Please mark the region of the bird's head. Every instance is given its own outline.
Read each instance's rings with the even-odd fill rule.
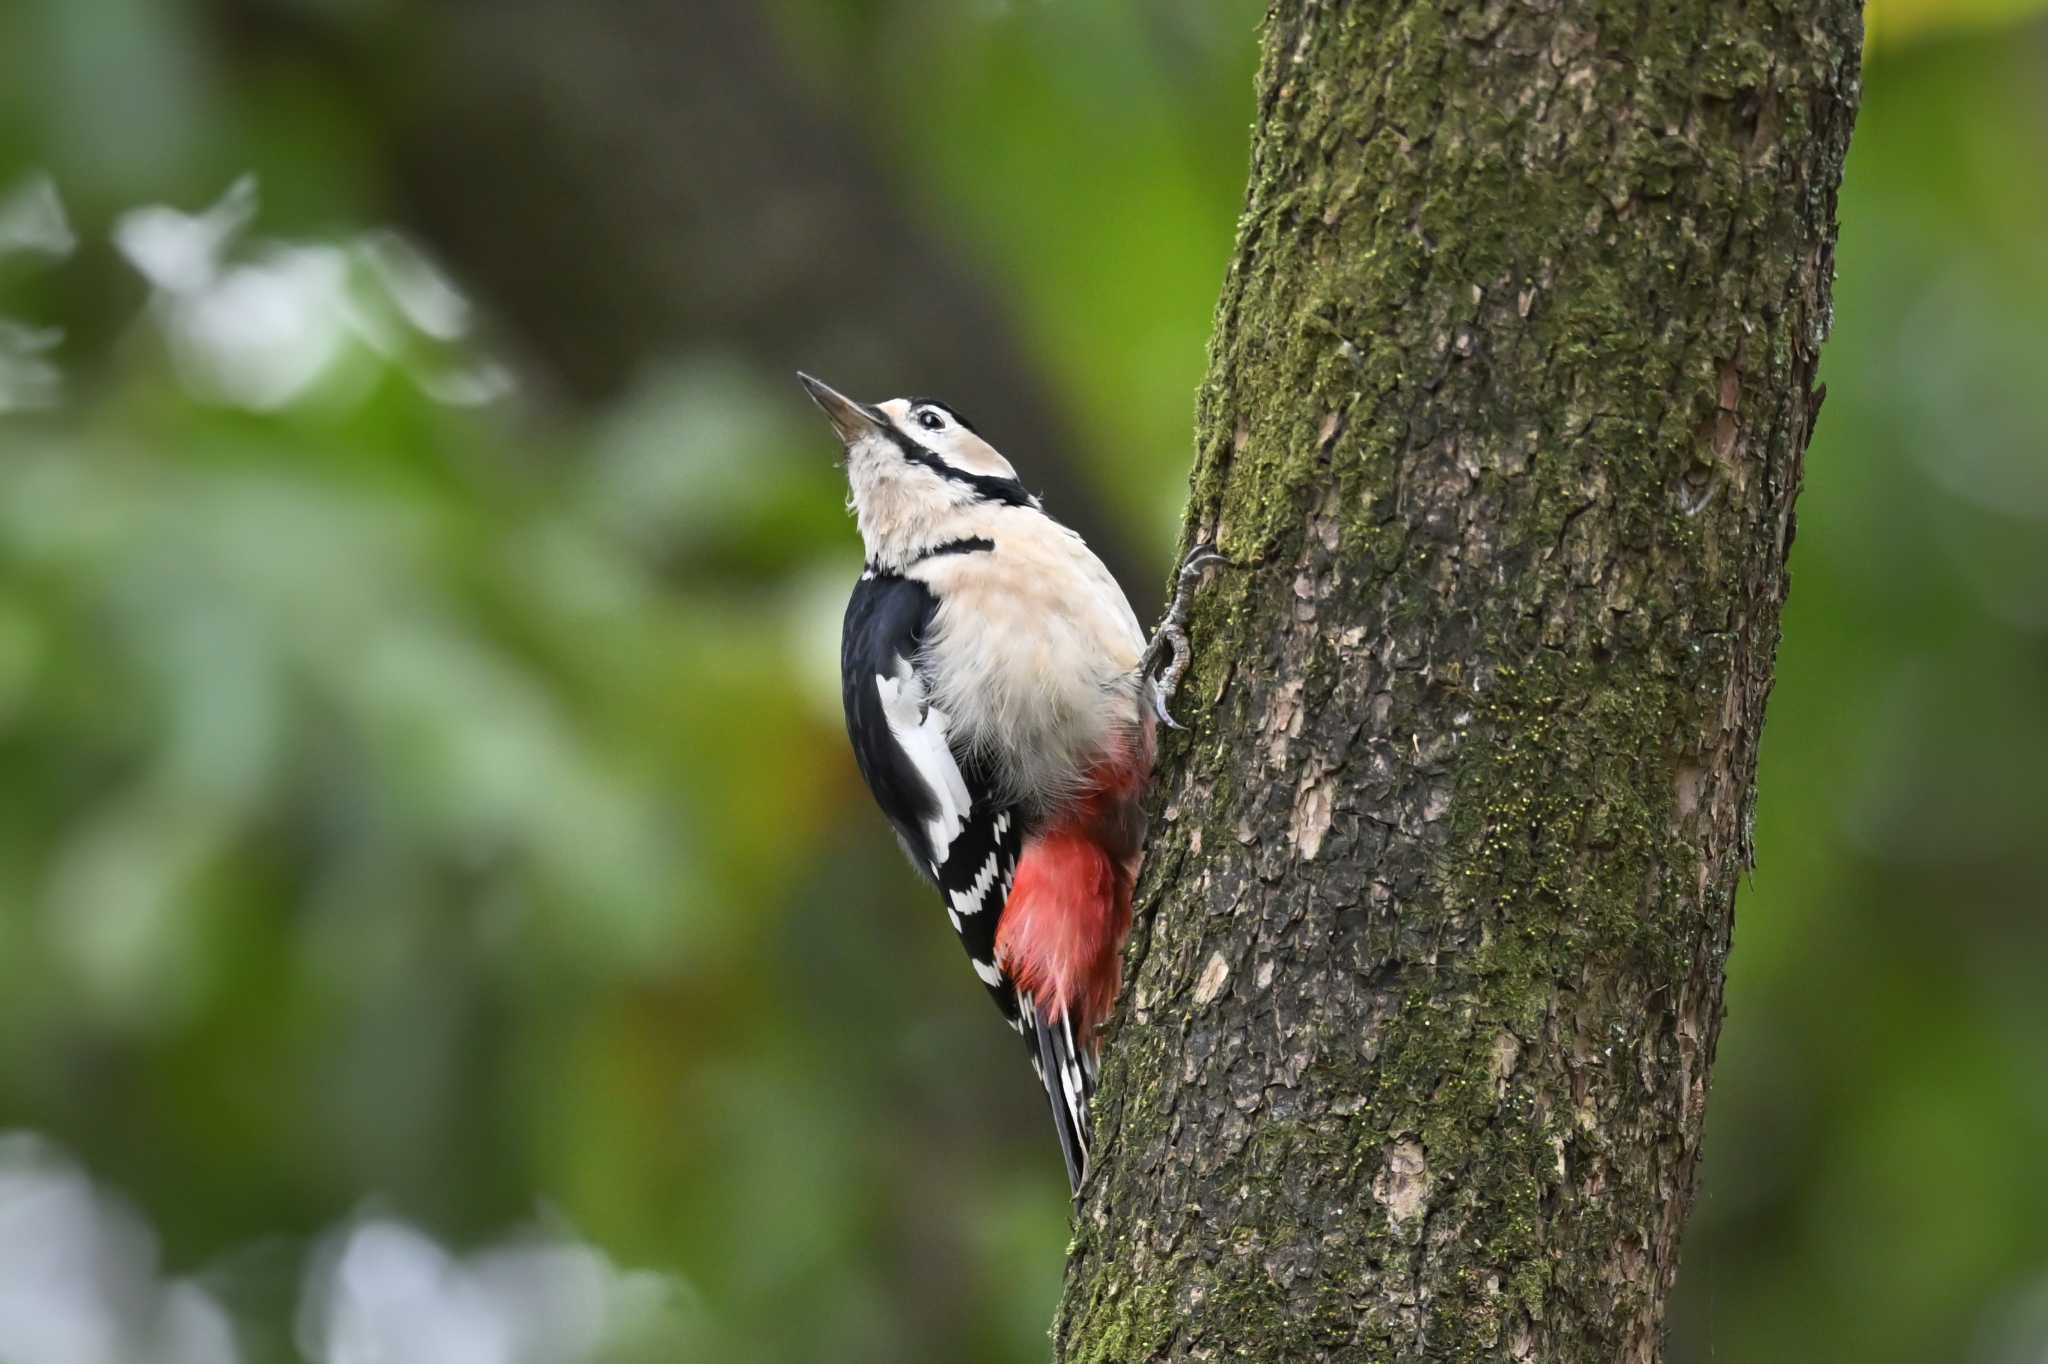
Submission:
[[[809,375],[797,377],[831,423],[845,447],[850,509],[854,511],[871,563],[898,568],[923,550],[964,535],[978,513],[1003,506],[1038,509],[1038,501],[1024,488],[1011,464],[964,419],[944,404],[931,398],[898,398],[875,404],[859,403]]]

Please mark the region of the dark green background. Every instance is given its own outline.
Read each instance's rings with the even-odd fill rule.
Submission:
[[[663,1308],[619,1334],[622,1354],[755,1361],[1041,1360],[1064,1249],[1065,1184],[1041,1099],[861,788],[840,732],[836,617],[860,558],[828,437],[753,317],[803,310],[744,278],[596,380],[577,363],[602,348],[614,293],[580,281],[553,310],[560,329],[499,298],[521,275],[604,280],[612,242],[658,237],[676,226],[640,210],[624,222],[603,193],[554,205],[548,252],[508,225],[512,256],[438,251],[476,304],[473,321],[438,337],[406,321],[371,233],[422,212],[392,166],[419,90],[464,85],[487,108],[497,94],[426,40],[437,7],[393,0],[12,0],[0,9],[0,197],[46,182],[63,197],[75,249],[0,249],[0,1124],[51,1144],[0,1147],[0,1237],[12,1169],[49,1169],[60,1153],[126,1200],[161,1245],[160,1274],[196,1280],[236,1321],[247,1360],[289,1360],[305,1248],[367,1208],[408,1220],[459,1253],[545,1219],[617,1263],[669,1276]],[[1688,1237],[1670,1358],[2038,1361],[2048,1351],[2048,28],[2024,6],[1877,0],[1864,104],[1842,194],[1837,320],[1825,367],[1757,808],[1758,869],[1743,888],[1703,1189]],[[1066,435],[1056,485],[1155,600],[1181,507],[1193,395],[1242,188],[1258,5],[1081,0],[795,0],[759,17],[783,77],[943,254],[947,281],[903,303],[985,309],[988,353],[1024,356],[1032,402]],[[229,264],[263,270],[214,310],[154,293],[110,242],[117,223],[153,203],[196,213],[253,173],[260,201]],[[774,250],[783,223],[684,195],[691,253],[675,269],[723,270]],[[893,373],[855,324],[795,360],[864,391],[935,389],[928,373]],[[694,145],[683,52],[662,173],[704,185],[725,144],[710,118]],[[971,414],[1005,410],[1024,371],[958,357],[946,397]],[[521,184],[517,155],[439,177],[459,205]],[[829,210],[807,239],[895,231],[881,216]],[[439,398],[503,364],[515,387],[482,405]],[[0,1244],[0,1358],[7,1356],[9,1270],[35,1248]],[[806,165],[724,166],[721,174],[803,185]],[[372,55],[340,74],[311,55],[314,36]],[[550,82],[506,92],[549,127]],[[23,386],[41,361],[62,372],[57,391]],[[573,41],[541,65],[574,83]],[[1011,448],[1028,482],[1045,452]]]

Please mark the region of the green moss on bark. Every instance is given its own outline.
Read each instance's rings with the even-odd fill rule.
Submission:
[[[1858,10],[1852,0],[1578,6],[1286,2],[1268,16],[1248,198],[1200,401],[1187,537],[1215,539],[1235,562],[1204,594],[1182,707],[1200,723],[1167,754],[1122,1019],[1107,1056],[1098,1170],[1085,1194],[1055,1341],[1059,1359],[1653,1359],[1691,1188],[1799,476],[1830,279],[1833,198],[1856,101]]]

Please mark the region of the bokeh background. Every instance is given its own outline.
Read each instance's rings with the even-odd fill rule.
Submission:
[[[800,364],[863,396],[937,392],[972,414],[1117,567],[1149,615],[1177,526],[1205,339],[1242,191],[1259,4],[1251,0],[787,0],[760,6],[645,0],[7,0],[0,8],[0,1184],[0,1360],[8,1364],[557,1364],[585,1357],[778,1361],[1042,1360],[1065,1246],[1065,1182],[1031,1082],[860,788],[837,716],[836,616],[859,561],[828,434],[789,379]],[[1761,777],[1757,870],[1742,895],[1706,1160],[1673,1327],[1672,1360],[2043,1361],[2048,1348],[2048,6],[2023,0],[1872,0],[1865,102],[1841,200],[1840,284]]]

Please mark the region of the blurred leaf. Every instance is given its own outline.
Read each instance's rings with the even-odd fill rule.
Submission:
[[[1870,0],[1865,17],[1868,46],[1874,53],[1952,31],[1965,31],[2017,24],[2048,11],[2048,0]]]

